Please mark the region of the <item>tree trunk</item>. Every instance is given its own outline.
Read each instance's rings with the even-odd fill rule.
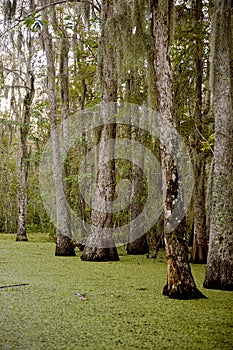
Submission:
[[[196,101],[195,112],[195,128],[194,133],[195,137],[194,160],[194,176],[195,180],[194,191],[194,232],[191,259],[191,263],[199,263],[201,264],[206,263],[208,250],[206,232],[205,198],[205,192],[204,188],[205,184],[205,156],[201,149],[201,135],[203,130],[202,111],[202,92],[203,52],[203,45],[202,30],[201,32],[203,18],[202,11],[202,0],[194,0],[193,3],[194,13],[195,29],[195,79]]]
[[[207,254],[208,250],[206,232],[206,226],[205,203],[205,191],[204,187],[205,177],[205,164],[204,155],[200,153],[199,154],[194,150],[195,155],[194,156],[194,172],[195,182],[194,189],[195,187],[194,200],[194,231],[192,247],[191,258],[192,263],[202,264],[206,263],[207,259]]]
[[[232,94],[231,53],[232,55],[231,6],[231,0],[215,0],[215,13],[213,26],[215,38],[214,43],[211,48],[213,51],[213,59],[214,79],[213,94],[215,125],[214,167],[213,172],[211,203],[210,232],[209,249],[204,287],[214,289],[233,290],[233,193],[232,189],[233,163],[233,127]]]
[[[16,241],[28,241],[26,232],[27,202],[27,187],[28,169],[29,165],[28,160],[29,156],[28,141],[28,136],[30,124],[31,108],[35,92],[34,83],[34,75],[32,71],[31,63],[32,57],[32,38],[29,32],[28,48],[29,56],[28,54],[27,71],[27,77],[28,81],[27,90],[24,100],[24,111],[23,120],[22,124],[20,128],[20,145],[21,149],[20,160],[20,175],[19,198],[18,225],[16,236]]]
[[[86,245],[81,256],[81,260],[92,261],[116,261],[120,259],[111,234],[111,229],[113,226],[113,215],[111,211],[111,203],[114,199],[115,193],[115,171],[114,148],[114,140],[116,136],[116,124],[109,125],[106,123],[109,116],[115,112],[110,103],[117,101],[117,78],[114,46],[112,42],[114,39],[114,30],[112,20],[114,13],[114,2],[111,0],[105,0],[102,4],[102,21],[100,71],[101,75],[102,93],[102,114],[103,124],[100,137],[100,147],[98,163],[99,168],[98,177],[98,191],[100,196],[103,201],[98,202],[93,198],[95,208],[92,209],[92,231],[87,240]],[[113,142],[107,147],[105,142],[111,139]]]
[[[113,228],[113,219],[110,207],[111,207],[110,202],[114,200],[115,190],[115,162],[108,160],[114,158],[114,147],[106,147],[105,141],[115,138],[116,132],[116,125],[109,125],[105,124],[101,131],[100,147],[98,165],[99,165],[98,180],[98,189],[100,197],[104,200],[97,202],[93,197],[93,206],[91,219],[92,221],[92,231],[87,240],[85,247],[81,256],[81,260],[92,261],[117,261],[119,258],[115,244],[111,234],[111,228]],[[106,115],[107,119],[110,111]],[[107,227],[108,232],[105,231]]]
[[[42,31],[42,35],[46,55],[47,65],[48,87],[48,97],[50,105],[50,121],[51,129],[53,168],[53,172],[56,196],[56,235],[57,239],[56,246],[55,255],[60,256],[74,256],[75,254],[74,246],[71,239],[72,237],[71,227],[70,226],[71,222],[69,212],[66,203],[62,179],[62,169],[60,149],[60,144],[58,130],[57,105],[56,103],[55,64],[55,55],[53,49],[52,39],[48,29],[48,21],[47,8],[43,10],[43,20],[44,22]]]
[[[135,219],[140,214],[143,209],[143,190],[144,186],[143,179],[144,159],[145,155],[142,151],[140,154],[140,163],[137,165],[135,165],[134,157],[139,155],[131,154],[132,160],[131,176],[132,190],[133,200],[130,206],[129,211],[129,220],[131,221]],[[134,241],[133,241],[132,237],[134,236],[133,227],[132,228],[132,232],[129,233],[129,242],[126,248],[127,254],[135,255],[142,254],[149,254],[149,248],[147,240],[146,234],[144,234],[140,237]],[[141,130],[134,130],[134,127],[131,127],[131,139],[136,142],[139,137],[141,142],[146,148],[146,137],[145,133]],[[138,127],[140,127],[140,122],[138,119]]]
[[[202,293],[196,287],[191,271],[188,259],[188,250],[186,240],[186,226],[184,214],[184,208],[181,179],[179,177],[180,166],[179,161],[177,138],[171,130],[164,130],[163,125],[163,120],[167,121],[174,127],[174,113],[173,92],[172,73],[169,54],[169,40],[170,24],[169,24],[172,1],[168,0],[152,0],[152,31],[154,39],[154,50],[155,58],[154,65],[156,80],[157,106],[161,122],[160,138],[161,146],[161,156],[164,184],[163,182],[164,200],[164,227],[165,245],[167,261],[167,283],[163,290],[163,294],[169,296],[170,298],[187,299],[204,297]]]

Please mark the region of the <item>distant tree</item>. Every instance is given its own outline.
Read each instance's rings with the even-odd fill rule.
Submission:
[[[176,125],[178,130],[190,148],[190,154],[192,157],[195,183],[193,191],[193,198],[187,211],[186,219],[189,242],[192,247],[191,261],[194,263],[201,263],[206,262],[207,254],[207,234],[206,213],[206,164],[212,155],[209,151],[208,137],[212,132],[213,119],[210,112],[209,103],[209,86],[208,82],[209,74],[209,35],[210,17],[208,12],[209,6],[205,0],[189,0],[184,2],[175,2],[175,25],[172,32],[174,33],[171,42],[171,53],[173,72],[174,100],[176,120]]]
[[[194,165],[194,177],[195,181],[194,190],[194,232],[191,256],[191,263],[206,263],[208,247],[207,245],[206,226],[205,199],[205,155],[202,149],[203,118],[202,116],[203,112],[203,70],[203,53],[204,47],[203,24],[202,0],[193,0],[194,33],[195,37],[194,59],[195,69],[195,95],[194,126],[194,147],[193,151]]]
[[[178,177],[179,165],[179,156],[174,157],[162,142],[161,147],[162,168],[164,175],[164,185],[163,183],[165,201],[164,208],[164,232],[167,261],[167,283],[163,290],[163,294],[169,296],[170,298],[185,299],[200,298],[204,296],[197,288],[192,275],[188,259],[188,251],[186,239],[186,228],[184,212],[184,206],[181,187],[182,187],[181,181]],[[156,81],[157,107],[158,111],[162,117],[174,126],[175,122],[173,92],[173,82],[171,65],[170,60],[169,46],[170,24],[173,1],[169,0],[153,0],[151,4],[152,8],[152,30],[154,41],[154,66]],[[176,216],[174,212],[174,206],[178,204],[179,207],[178,212],[182,219],[177,222],[173,231],[169,230],[170,220],[177,220]],[[165,135],[162,135],[171,146],[172,150],[175,155],[176,144],[177,140],[173,139],[174,135],[167,135],[164,129]]]
[[[233,121],[232,98],[232,28],[232,0],[216,0],[215,3],[213,22],[214,39],[211,47],[213,58],[213,97],[215,126],[214,165],[213,172],[211,197],[210,230],[209,249],[204,287],[214,289],[233,290],[233,192],[232,188],[233,170]]]
[[[2,67],[5,74],[7,72],[8,77],[7,82],[11,82],[11,85],[6,84],[4,87],[6,98],[9,101],[8,91],[11,90],[10,109],[8,113],[14,115],[15,123],[19,125],[19,180],[18,203],[18,220],[16,237],[16,241],[26,241],[28,240],[26,232],[27,218],[27,188],[29,164],[30,150],[28,139],[30,130],[32,107],[35,91],[34,83],[35,77],[32,67],[33,51],[33,38],[30,28],[25,28],[24,34],[21,28],[16,33],[11,27],[16,18],[19,14],[19,9],[17,9],[17,1],[4,1],[3,7],[4,17],[4,29],[10,33],[7,39],[9,46],[10,47],[2,49],[9,55],[11,69],[4,63]],[[31,1],[28,6],[30,11],[34,11],[34,1]],[[27,36],[27,40],[24,40],[24,35]]]
[[[18,226],[16,236],[16,241],[26,241],[28,240],[26,232],[27,216],[27,182],[28,176],[29,158],[28,135],[30,126],[31,112],[31,107],[35,91],[34,84],[34,76],[31,65],[31,62],[29,61],[28,64],[27,79],[29,82],[27,87],[28,91],[26,93],[24,100],[24,104],[23,121],[20,128],[20,146],[21,150],[20,157],[20,168],[21,176],[19,188],[19,203]],[[29,53],[29,60],[32,58],[32,47],[30,42]],[[30,32],[29,35],[30,38]]]
[[[1,197],[0,206],[0,232],[8,232],[12,233],[17,231],[18,217],[18,213],[17,192],[18,188],[17,183],[16,158],[17,156],[14,145],[16,140],[15,136],[14,125],[11,125],[10,121],[6,115],[2,114],[0,117],[0,150],[1,148],[0,157],[0,199]]]
[[[55,186],[56,200],[56,248],[55,255],[60,256],[74,256],[75,254],[74,245],[71,239],[72,238],[70,214],[66,204],[65,196],[62,179],[62,169],[60,144],[58,128],[57,97],[56,99],[56,81],[55,58],[55,54],[52,37],[48,27],[49,18],[48,15],[48,9],[46,6],[42,12],[42,22],[43,20],[42,37],[46,56],[47,68],[47,89],[49,104],[49,109],[50,113],[49,115],[51,130],[52,147],[53,173]],[[63,110],[68,107],[67,104],[67,96],[63,101]],[[47,3],[42,0],[41,5],[42,7]]]
[[[19,200],[19,207],[18,226],[16,236],[16,241],[26,241],[28,240],[26,232],[27,218],[27,186],[30,152],[28,142],[28,138],[30,127],[31,122],[32,106],[33,100],[35,93],[35,83],[34,85],[35,78],[32,66],[33,52],[33,39],[32,34],[30,29],[27,29],[27,33],[28,37],[26,48],[28,51],[26,66],[26,71],[25,75],[27,80],[26,91],[23,103],[23,119],[21,123],[20,130],[20,173]],[[22,42],[18,46],[19,54],[22,58],[24,48],[21,46]],[[30,10],[33,11],[34,9],[34,3],[32,0]]]
[[[145,156],[141,151],[139,163],[136,166],[135,164],[134,158],[138,156],[134,154],[131,155],[132,159],[131,173],[132,193],[133,199],[132,197],[132,202],[129,208],[129,219],[130,221],[134,220],[141,212],[143,208],[144,202],[143,204],[144,181],[143,177],[144,163],[144,158]],[[149,253],[149,248],[146,234],[144,234],[140,237],[133,241],[132,240],[134,233],[134,226],[131,233],[129,231],[129,242],[126,248],[127,253],[132,255],[143,254]],[[136,129],[133,126],[131,129],[131,140],[136,140],[140,138],[140,142],[146,147],[146,135],[144,131]],[[140,127],[140,122],[138,119],[138,127]],[[140,168],[138,167],[140,163]]]

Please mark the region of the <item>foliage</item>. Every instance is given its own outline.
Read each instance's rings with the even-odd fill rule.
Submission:
[[[41,20],[41,15],[35,12],[34,12],[29,16],[25,17],[23,23],[25,26],[34,32],[40,31],[42,27],[45,22]]]
[[[213,149],[214,143],[215,135],[214,133],[210,135],[208,139],[208,140],[202,142],[202,146],[201,150],[204,151],[212,151],[213,153]]]
[[[48,24],[55,52],[56,84],[56,100],[60,123],[63,117],[63,111],[59,71],[63,55],[61,44],[63,39],[67,39],[69,44],[68,76],[69,94],[69,110],[72,115],[78,110],[98,104],[101,98],[100,85],[101,81],[99,64],[101,57],[100,43],[101,13],[99,6],[102,2],[94,1],[87,2],[71,1],[58,2],[53,6],[48,8],[49,20],[43,22],[39,4],[36,4],[36,9],[31,10],[32,1],[4,1],[2,7],[5,17],[5,27],[0,29],[2,39],[0,61],[1,82],[3,89],[1,96],[3,100],[4,114],[0,116],[0,124],[4,127],[6,147],[1,155],[0,180],[2,195],[0,205],[0,229],[6,231],[15,231],[17,219],[18,188],[19,178],[17,159],[20,129],[22,122],[23,99],[25,95],[27,64],[27,41],[29,34],[32,38],[33,50],[32,58],[36,91],[31,110],[31,121],[29,126],[28,145],[31,153],[27,161],[29,165],[28,184],[28,228],[54,232],[41,202],[38,181],[38,166],[43,149],[50,134],[49,113],[49,105],[46,88],[47,81],[45,61],[44,45],[41,39],[41,30],[44,24]],[[173,69],[175,108],[177,127],[189,146],[191,155],[195,146],[195,103],[196,99],[195,84],[195,39],[200,38],[204,40],[203,57],[203,115],[204,125],[202,134],[201,151],[211,158],[214,141],[212,113],[210,103],[209,74],[210,48],[210,15],[211,1],[203,0],[203,20],[198,26],[195,22],[191,0],[176,0],[174,10],[174,21],[171,36],[171,56]],[[114,35],[112,43],[117,55],[118,100],[140,104],[148,104],[154,108],[156,93],[154,86],[153,55],[151,37],[151,16],[150,1],[138,0],[119,0],[115,3],[113,20],[106,24],[107,28],[113,27]],[[66,193],[72,208],[81,213],[79,192],[77,192],[77,171],[81,161],[82,153],[77,151],[74,157],[68,154],[69,172],[63,179],[66,186]],[[126,210],[116,220],[123,222],[128,219]],[[87,220],[90,220],[91,209],[87,205],[85,208]],[[127,164],[122,164],[122,169],[127,173]],[[149,235],[153,242],[154,227]],[[192,226],[193,214],[190,225]],[[12,135],[14,140],[12,145]]]
[[[0,232],[14,232],[16,228],[17,224],[17,203],[16,199],[17,197],[18,183],[16,167],[17,155],[15,152],[16,150],[16,141],[13,137],[12,144],[10,144],[10,140],[12,136],[9,131],[8,127],[2,126],[1,132],[0,145],[0,199],[1,197],[0,206]]]
[[[202,88],[203,92],[202,97],[203,102],[202,111],[205,122],[208,123],[208,118],[210,114],[209,97],[209,66],[210,24],[210,18],[208,12],[206,12],[205,7],[209,5],[203,0],[203,19],[201,23],[196,23],[194,15],[194,11],[191,1],[180,1],[175,7],[175,16],[176,20],[174,30],[174,34],[171,41],[171,56],[173,68],[174,84],[175,111],[177,118],[177,125],[181,133],[188,141],[191,146],[194,141],[195,125],[195,106],[197,95],[196,97],[195,84],[195,70],[196,40],[200,38],[203,42],[202,55],[203,65],[201,74],[202,78]],[[205,128],[203,138],[208,138],[208,128]]]

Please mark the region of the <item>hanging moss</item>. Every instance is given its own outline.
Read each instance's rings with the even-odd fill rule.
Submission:
[[[6,23],[11,22],[11,21],[14,17],[16,12],[17,0],[5,0],[3,5],[4,17],[4,22]]]

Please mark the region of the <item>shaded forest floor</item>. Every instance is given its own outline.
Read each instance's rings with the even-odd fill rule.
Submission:
[[[0,349],[34,350],[45,349],[55,350],[90,349],[94,350],[137,349],[159,350],[166,349],[184,350],[233,349],[233,293],[202,289],[206,266],[192,265],[192,271],[199,289],[206,295],[208,299],[183,301],[166,299],[161,293],[166,281],[166,261],[164,252],[160,252],[156,260],[148,259],[144,256],[127,256],[121,247],[120,252],[120,262],[98,263],[83,262],[78,258],[81,253],[77,252],[77,257],[54,257],[55,243],[48,242],[45,235],[29,234],[29,242],[15,242],[15,235],[0,234],[0,285],[30,283],[25,286],[0,289]],[[77,291],[88,294],[88,301],[83,302],[76,296]]]

